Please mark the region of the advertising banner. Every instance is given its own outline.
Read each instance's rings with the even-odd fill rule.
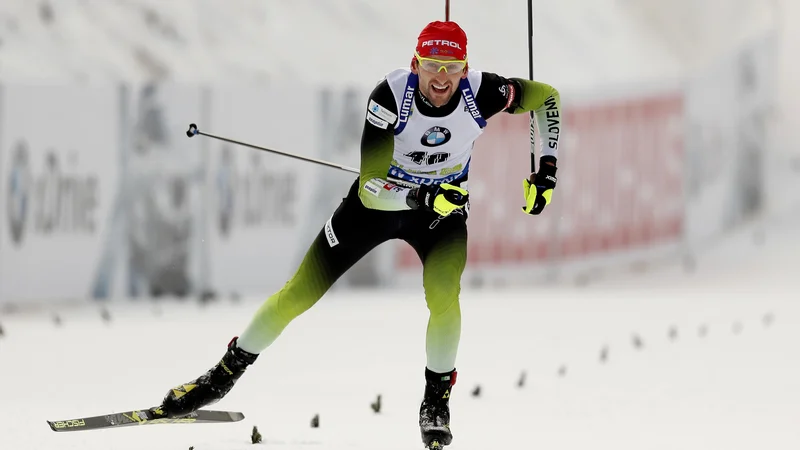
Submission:
[[[97,274],[92,284],[92,296],[96,298],[177,296],[181,297],[202,291],[205,287],[203,208],[205,177],[205,155],[202,149],[188,139],[186,133],[189,123],[196,120],[203,108],[200,88],[167,84],[126,85],[119,115],[122,125],[120,144],[123,154],[120,171],[120,191],[114,202],[110,233],[104,243]]]
[[[0,214],[4,223],[0,235],[0,302],[17,302],[85,298],[98,265],[98,258],[109,223],[109,219],[118,187],[117,182],[119,162],[119,89],[115,87],[85,87],[5,85],[0,98]]]
[[[281,287],[296,268],[306,249],[327,218],[320,219],[319,211],[333,211],[330,205],[313,202],[312,194],[320,183],[320,170],[334,171],[305,161],[212,139],[196,137],[190,145],[196,149],[201,145],[207,147],[208,157],[206,211],[208,257],[208,283],[219,292],[265,295]],[[316,91],[308,89],[288,89],[284,86],[254,87],[233,87],[219,86],[211,90],[207,121],[198,124],[199,128],[218,135],[259,146],[309,157],[317,157],[317,140],[326,138],[319,129]]]

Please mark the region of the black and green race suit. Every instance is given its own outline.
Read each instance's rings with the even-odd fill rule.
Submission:
[[[267,299],[238,340],[238,345],[245,351],[258,354],[273,343],[291,321],[314,305],[349,268],[378,245],[391,239],[402,239],[414,248],[423,265],[423,283],[426,301],[430,313],[426,340],[427,366],[431,371],[443,373],[454,369],[461,330],[461,312],[459,302],[461,279],[467,260],[467,210],[458,210],[443,219],[429,210],[410,209],[404,197],[418,178],[435,177],[425,182],[437,182],[435,174],[421,170],[410,172],[398,167],[400,158],[438,162],[445,157],[430,153],[396,154],[397,130],[404,116],[409,122],[417,117],[441,118],[441,129],[447,129],[449,120],[459,113],[472,114],[461,92],[456,92],[448,104],[435,108],[415,88],[411,111],[402,111],[403,104],[398,101],[397,91],[385,79],[374,88],[368,100],[361,142],[360,173],[341,203],[316,237],[295,273],[282,288]],[[516,114],[534,111],[541,131],[543,159],[555,161],[560,128],[560,99],[558,91],[548,84],[516,78],[507,78],[488,72],[480,72],[480,84],[473,103],[484,121],[501,112]],[[469,175],[463,171],[455,177],[438,177],[452,184],[465,185]],[[437,131],[438,135],[424,137],[430,146],[447,139],[446,133]],[[376,104],[383,108],[377,116],[369,111]]]

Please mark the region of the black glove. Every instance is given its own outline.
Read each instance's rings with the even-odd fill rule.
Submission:
[[[522,209],[527,214],[537,215],[541,213],[545,206],[549,204],[551,200],[552,194],[557,182],[556,173],[555,158],[546,156],[541,158],[540,163],[540,168],[538,172],[531,174],[530,179],[523,180],[523,187],[526,204]]]
[[[442,216],[447,216],[455,210],[463,207],[467,204],[469,196],[468,191],[458,186],[443,183],[439,185],[427,185],[423,184],[416,188],[410,190],[407,199],[407,204],[413,209],[418,209],[420,208],[433,211]]]

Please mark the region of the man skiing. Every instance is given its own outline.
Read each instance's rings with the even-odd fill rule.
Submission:
[[[393,70],[374,88],[368,100],[362,137],[360,174],[335,212],[321,229],[291,280],[265,301],[242,334],[232,339],[222,359],[199,378],[168,391],[159,410],[168,417],[179,417],[220,400],[264,350],[273,343],[292,320],[313,306],[346,271],[369,251],[389,239],[403,239],[415,249],[422,262],[425,297],[430,314],[426,335],[425,389],[418,415],[423,444],[431,448],[451,444],[449,398],[456,379],[455,361],[461,333],[460,284],[467,257],[468,175],[474,141],[481,135],[490,117],[501,112],[516,114],[534,111],[539,126],[541,147],[540,171],[523,180],[524,213],[539,214],[549,202],[556,184],[556,166],[561,117],[559,92],[550,85],[519,78],[505,78],[493,73],[474,70],[467,65],[467,34],[454,22],[430,22],[420,33],[410,68]]]

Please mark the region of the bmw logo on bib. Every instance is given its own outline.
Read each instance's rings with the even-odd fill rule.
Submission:
[[[443,127],[436,126],[431,128],[426,131],[421,139],[421,145],[428,147],[435,147],[446,143],[451,139],[451,134],[449,130]]]

